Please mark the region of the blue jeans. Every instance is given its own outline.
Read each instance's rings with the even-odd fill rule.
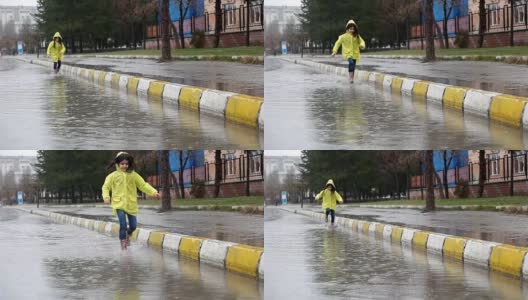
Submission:
[[[131,235],[135,230],[137,226],[137,220],[136,216],[131,215],[122,210],[117,210],[117,214],[119,221],[120,224],[119,237],[120,240],[125,240],[127,235]],[[126,219],[128,215],[129,227],[127,231],[127,224]]]
[[[331,223],[334,223],[335,221],[335,210],[329,209],[331,208],[326,208],[326,221],[328,218],[329,213],[331,216]]]
[[[348,59],[349,64],[348,71],[349,69],[349,73],[354,73],[355,71],[356,64],[356,60],[351,58]]]
[[[60,70],[61,64],[61,60],[56,61],[58,62],[54,62],[54,66],[53,69],[56,70]]]

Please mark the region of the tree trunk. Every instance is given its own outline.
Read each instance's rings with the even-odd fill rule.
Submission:
[[[445,49],[449,49],[448,32],[448,19],[450,14],[450,10],[448,14],[447,8],[447,4],[448,0],[444,0],[443,3],[444,16],[443,25],[443,33],[444,39]]]
[[[184,178],[185,165],[186,163],[185,164],[183,157],[184,153],[185,152],[180,150],[179,153],[180,167],[178,172],[179,174],[179,185],[182,199],[185,199],[185,195]]]
[[[444,150],[443,153],[444,170],[443,175],[443,183],[445,199],[449,199],[448,182],[448,175],[450,160],[448,163],[447,154],[447,150]]]
[[[483,47],[484,39],[484,33],[486,29],[487,25],[486,10],[486,1],[484,0],[479,0],[479,36],[478,47],[481,48]]]
[[[169,16],[169,0],[162,0],[162,21],[161,25],[162,39],[162,51],[161,60],[163,61],[167,61],[171,60],[171,51],[169,31],[169,25],[170,21]]]
[[[514,37],[514,0],[510,0],[509,3],[510,1],[510,46],[513,47],[515,46]],[[526,16],[525,17],[526,19]]]
[[[434,211],[435,209],[434,183],[434,176],[435,170],[434,172],[433,154],[433,150],[425,150],[425,154],[426,178],[426,186],[427,190],[426,195],[426,202],[425,211]],[[426,0],[429,2],[430,0]]]
[[[485,186],[486,174],[486,167],[485,150],[479,150],[479,190],[478,197],[482,199],[484,191]]]
[[[215,42],[214,47],[217,48],[219,47],[220,39],[220,34],[223,26],[222,13],[221,0],[215,0]]]
[[[221,150],[215,150],[215,190],[214,197],[218,199],[220,191],[220,186],[222,179],[222,165]]]
[[[170,181],[170,173],[169,150],[161,150],[160,153],[161,156],[160,161],[160,171],[162,191],[162,196],[161,203],[162,201],[161,209],[163,212],[171,209]]]
[[[179,32],[181,47],[181,49],[183,49],[185,48],[185,44],[184,27],[184,19],[180,18],[179,23]]]
[[[435,56],[434,33],[434,25],[433,4],[433,0],[426,0],[425,23],[426,48],[426,55],[425,60],[426,62],[433,61],[437,58]]]

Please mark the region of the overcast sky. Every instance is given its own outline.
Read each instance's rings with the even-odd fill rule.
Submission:
[[[301,154],[301,150],[265,150],[265,156],[300,156]]]
[[[286,5],[287,6],[300,6],[301,4],[301,0],[265,0],[264,3],[265,6],[282,6]]]
[[[37,150],[0,150],[0,156],[36,156],[37,154]]]
[[[37,0],[0,0],[0,5],[11,6],[17,6],[21,5],[26,6],[37,6]]]

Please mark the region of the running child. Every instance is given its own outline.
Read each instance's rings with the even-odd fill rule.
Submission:
[[[109,169],[114,166],[116,170],[107,176],[102,187],[102,193],[105,205],[111,203],[113,210],[113,214],[117,215],[120,224],[119,237],[121,244],[121,249],[126,250],[130,242],[129,236],[133,233],[137,226],[137,215],[138,211],[137,194],[138,189],[148,195],[160,199],[159,193],[137,173],[134,170],[134,166],[133,157],[129,154],[125,152],[119,152],[109,167]],[[128,218],[129,225],[128,230],[126,219]],[[110,191],[113,193],[110,198]]]
[[[61,36],[59,32],[56,32],[53,38],[53,41],[51,41],[47,49],[47,56],[51,58],[54,64],[53,68],[56,75],[60,70],[61,65],[62,61],[64,58],[64,53],[66,52],[66,48],[63,42],[62,36]]]
[[[356,64],[359,63],[360,55],[360,50],[365,49],[365,43],[359,33],[358,27],[354,20],[350,20],[346,26],[346,32],[340,36],[335,44],[332,53],[333,58],[338,51],[341,46],[342,48],[342,53],[343,57],[347,60],[349,64],[348,68],[349,74],[349,79],[350,83],[354,83],[354,76]]]
[[[315,199],[318,200],[322,200],[322,208],[326,216],[325,221],[328,222],[328,217],[330,213],[331,216],[331,223],[334,224],[335,220],[335,213],[337,202],[343,203],[342,197],[340,195],[336,190],[335,184],[332,179],[329,179],[326,185],[325,189],[318,194]]]

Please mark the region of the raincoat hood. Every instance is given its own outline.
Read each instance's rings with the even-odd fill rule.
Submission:
[[[354,25],[357,29],[358,27],[355,21],[353,20],[349,20],[347,23],[346,28],[344,29],[347,29],[350,25]]]
[[[61,39],[62,41],[62,37],[60,33],[58,32],[57,31],[53,37],[53,39],[57,38],[57,37]]]
[[[329,179],[326,184],[325,187],[329,185],[332,185],[335,191],[336,187],[332,179]]]

